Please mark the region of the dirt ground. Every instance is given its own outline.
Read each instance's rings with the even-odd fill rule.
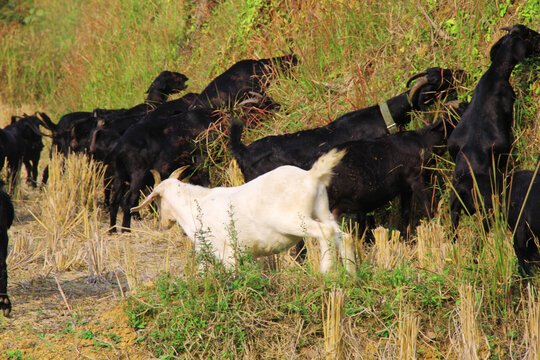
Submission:
[[[123,298],[129,294],[129,286],[126,276],[127,271],[121,256],[114,258],[108,251],[105,255],[105,270],[100,277],[90,275],[85,250],[85,239],[76,240],[85,256],[66,271],[56,271],[47,264],[41,252],[15,253],[16,241],[22,241],[38,247],[43,238],[43,230],[31,213],[39,212],[39,190],[33,190],[23,185],[21,200],[14,199],[16,218],[9,232],[11,253],[8,259],[8,292],[13,308],[9,318],[0,315],[0,359],[149,359],[153,356],[137,343],[137,334],[129,324],[123,306]],[[152,216],[146,215],[142,221],[134,221],[135,232],[111,235],[107,234],[108,215],[103,214],[102,227],[99,231],[107,249],[131,249],[138,284],[148,283],[164,270],[175,273],[179,259],[174,254],[179,245],[176,235],[159,232]]]

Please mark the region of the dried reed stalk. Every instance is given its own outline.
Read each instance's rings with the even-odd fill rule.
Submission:
[[[138,286],[139,282],[138,274],[136,266],[137,262],[135,256],[135,250],[127,245],[129,244],[123,243],[123,266],[124,264],[123,270],[126,276],[127,282],[130,290],[134,290]]]
[[[104,279],[107,268],[105,263],[106,259],[107,251],[107,247],[104,240],[96,231],[93,236],[87,241],[86,248],[86,254],[87,252],[86,261],[89,266],[89,277],[93,279],[100,280]]]
[[[84,254],[77,241],[74,237],[71,237],[66,239],[55,239],[51,241],[52,247],[45,250],[44,260],[45,265],[49,266],[57,271],[64,271],[68,270],[74,266],[82,264],[84,258]]]
[[[364,248],[365,232],[359,235],[359,227],[358,223],[349,219],[348,223],[342,223],[342,228],[344,228],[344,232],[351,235],[351,241],[353,241],[353,245],[355,258],[359,261],[366,258],[366,254]]]
[[[54,278],[56,282],[60,293],[68,311],[68,312],[72,313],[72,309],[70,305],[67,300],[67,298],[56,275],[54,275]]]
[[[342,335],[343,331],[342,326],[344,295],[344,290],[333,287],[327,297],[323,298],[322,310],[323,312],[323,326],[326,355],[326,360],[338,360],[344,358],[344,349]]]
[[[41,214],[32,214],[39,224],[45,231],[45,239],[42,243],[42,248],[45,253],[45,263],[57,270],[66,270],[76,264],[82,264],[84,256],[77,239],[89,237],[89,219],[95,219],[94,223],[99,223],[99,215],[98,198],[100,197],[104,174],[104,166],[87,158],[87,156],[74,154],[65,159],[57,154],[53,154],[49,166],[49,179],[47,185],[44,189],[40,202]]]
[[[527,321],[525,322],[524,341],[525,347],[527,350],[524,359],[531,360],[535,360],[539,359],[540,353],[539,354],[540,346],[540,304],[538,301],[537,294],[533,287],[530,283],[527,286],[528,297],[527,302]]]
[[[481,304],[481,299],[477,299],[479,294],[471,285],[465,284],[461,284],[459,287],[460,301],[457,307],[457,319],[455,319],[455,328],[458,339],[456,347],[456,353],[460,359],[469,360],[474,360],[479,359],[479,354],[481,343],[481,334],[477,322],[477,318]]]
[[[392,231],[390,239],[389,237],[390,230],[383,227],[377,227],[373,232],[375,239],[375,246],[372,247],[371,253],[374,263],[387,269],[392,269],[404,259],[409,257],[408,255],[409,251],[405,245],[399,241],[400,237],[400,232],[396,230]]]
[[[423,223],[417,227],[416,253],[418,261],[422,267],[435,272],[442,272],[445,262],[448,259],[452,246],[448,240],[443,226],[438,223],[431,221],[433,222]]]
[[[244,177],[236,161],[237,160],[232,160],[229,164],[225,171],[225,183],[230,186],[239,186],[245,183]]]
[[[399,355],[399,359],[404,360],[412,360],[416,359],[416,348],[418,329],[419,322],[419,318],[413,314],[408,312],[404,312],[400,309],[399,319],[400,318],[398,330],[399,347],[400,351]]]
[[[7,264],[11,271],[15,269],[22,269],[29,265],[42,255],[42,251],[39,249],[40,245],[36,242],[34,238],[25,232],[23,233],[18,233],[10,238],[11,249],[6,260]]]
[[[307,252],[307,263],[309,264],[310,268],[314,270],[315,271],[320,271],[320,248],[316,239],[312,238],[305,238],[304,241]]]

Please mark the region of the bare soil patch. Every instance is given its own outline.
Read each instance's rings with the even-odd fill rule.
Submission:
[[[38,245],[45,235],[44,231],[31,213],[38,214],[40,191],[23,185],[18,199],[14,196],[16,219],[9,232],[11,253],[8,259],[9,285],[8,291],[13,307],[10,318],[0,318],[0,358],[49,359],[147,359],[153,356],[137,343],[137,333],[128,323],[122,300],[130,292],[123,255],[124,249],[130,249],[135,267],[133,271],[139,285],[150,281],[162,271],[176,272],[178,257],[170,254],[177,253],[179,244],[175,239],[182,238],[182,234],[166,234],[156,231],[153,216],[144,216],[143,220],[134,222],[135,230],[131,233],[107,234],[108,214],[104,213],[99,231],[106,245],[105,263],[107,271],[98,277],[90,274],[85,251],[87,239],[81,238],[75,240],[85,256],[66,271],[56,271],[47,263],[43,254],[37,251],[33,254],[15,254],[13,247],[17,240]],[[112,249],[117,249],[114,255]]]

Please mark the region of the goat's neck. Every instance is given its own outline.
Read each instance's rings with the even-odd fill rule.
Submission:
[[[169,95],[156,90],[151,90],[148,94],[145,100],[145,103],[150,105],[155,104],[161,104],[167,101]]]
[[[413,109],[409,101],[408,91],[401,94],[391,98],[387,100],[387,104],[391,115],[393,119],[396,124],[407,124],[410,120],[409,112]]]
[[[198,190],[198,186],[178,182],[176,186],[172,188],[165,193],[164,198],[169,199],[169,209],[172,209],[173,213],[171,214],[181,226],[186,233],[190,237],[198,231],[201,227],[200,220],[204,214],[202,214],[203,210],[198,205],[198,200],[194,200],[202,197]]]
[[[507,80],[509,79],[512,72],[515,66],[517,65],[518,61],[514,58],[513,54],[505,52],[499,51],[497,55],[493,60],[491,65],[486,72],[490,74],[495,74],[495,76],[501,77]]]
[[[423,147],[432,151],[434,147],[439,147],[445,145],[448,135],[445,131],[445,126],[443,122],[445,120],[439,120],[433,124],[426,127],[419,131],[422,137]],[[447,129],[451,129],[451,125],[447,125]]]

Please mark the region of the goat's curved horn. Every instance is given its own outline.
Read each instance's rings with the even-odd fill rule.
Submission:
[[[426,71],[422,71],[424,72],[417,73],[410,77],[407,82],[406,85],[406,86],[408,89],[411,83],[411,82],[420,77],[427,75],[427,73]]]
[[[39,126],[37,126],[34,124],[27,124],[28,127],[36,134],[40,136],[48,137],[52,137],[52,135],[48,134],[46,134],[40,131]]]
[[[154,178],[154,189],[161,181],[161,177],[158,171],[151,169],[150,171],[152,174]]]
[[[252,96],[256,97],[260,99],[263,98],[263,95],[260,93],[253,91],[249,91],[248,94]]]
[[[420,88],[428,83],[428,81],[427,76],[423,76],[412,86],[409,92],[409,98],[412,102],[412,99],[414,95]]]
[[[243,106],[250,104],[255,104],[259,103],[260,99],[256,98],[248,98],[237,104],[238,107]]]
[[[149,204],[155,197],[159,196],[159,194],[155,192],[152,192],[141,204],[137,206],[130,209],[130,211],[131,213],[139,211]]]
[[[57,129],[55,128],[57,128],[56,124],[53,123],[49,117],[49,116],[42,112],[37,112],[36,115],[43,125],[43,126],[52,131]]]
[[[170,174],[169,178],[179,179],[181,175],[190,165],[186,165],[184,166],[179,168],[174,171]]]

